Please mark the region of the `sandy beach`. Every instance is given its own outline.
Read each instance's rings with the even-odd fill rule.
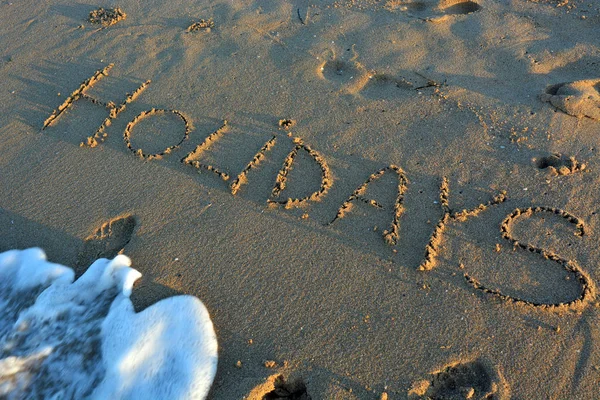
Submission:
[[[0,2],[0,250],[42,247],[51,261],[73,267],[80,276],[95,258],[125,253],[142,276],[130,296],[138,312],[173,295],[196,295],[208,309],[218,340],[218,370],[208,399],[598,399],[600,322],[598,306],[600,209],[600,4],[595,0],[380,0],[260,0],[75,2],[16,0]],[[125,14],[111,23],[91,23],[90,12],[117,7]]]

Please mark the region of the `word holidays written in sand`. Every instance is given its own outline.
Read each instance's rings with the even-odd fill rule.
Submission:
[[[298,137],[291,137],[292,149],[285,158],[275,180],[267,205],[271,207],[298,208],[323,199],[334,184],[332,173],[324,157]],[[166,157],[190,138],[192,120],[179,110],[151,108],[138,114],[126,126],[123,133],[124,143],[131,152],[144,160],[152,160]],[[475,289],[514,303],[554,310],[569,308],[579,308],[595,297],[595,287],[585,272],[573,261],[567,260],[551,252],[517,242],[510,234],[510,226],[516,218],[530,217],[539,212],[549,213],[576,225],[583,236],[583,226],[581,221],[565,211],[549,207],[525,209],[515,209],[499,227],[503,237],[517,247],[538,254],[544,259],[549,260],[575,275],[581,286],[580,296],[570,302],[551,304],[542,304],[512,297],[497,290],[488,288],[472,277],[465,273],[466,282]],[[77,101],[84,100],[107,110],[108,115],[97,129],[81,143],[82,147],[96,147],[108,137],[107,129],[120,114],[147,89],[151,81],[146,81],[131,93],[126,94],[120,103],[102,101],[87,94],[87,90],[106,77],[114,65],[110,63],[81,84],[44,122],[42,130],[54,126]],[[330,226],[350,213],[357,202],[384,211],[384,206],[377,201],[366,197],[366,192],[370,185],[387,174],[393,174],[397,180],[396,194],[389,227],[382,232],[382,238],[390,246],[396,246],[400,238],[400,220],[405,211],[404,198],[410,182],[403,169],[395,165],[389,165],[371,174],[366,181],[357,187],[341,205],[330,222],[325,225]],[[223,168],[202,161],[203,155],[230,130],[226,119],[220,128],[210,134],[190,152],[179,160],[182,164],[214,174],[227,184],[232,194],[236,195],[248,181],[248,173],[259,166],[282,138],[279,134],[267,140],[241,171],[235,175]],[[417,270],[430,271],[436,267],[438,255],[447,227],[453,223],[462,223],[477,216],[489,208],[506,201],[506,192],[499,193],[487,202],[472,209],[455,212],[450,208],[450,186],[447,178],[443,177],[440,187],[441,216],[425,246],[424,257]],[[182,124],[182,133],[175,143],[158,152],[148,152],[134,146],[131,141],[133,128],[142,120],[150,118],[160,118],[166,115],[175,116]],[[317,190],[302,197],[281,197],[288,184],[288,176],[301,152],[308,156],[317,166],[320,171],[320,184]]]

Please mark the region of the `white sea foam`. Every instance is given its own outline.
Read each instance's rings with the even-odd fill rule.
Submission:
[[[15,399],[202,399],[206,397],[215,375],[217,363],[217,342],[212,323],[205,307],[197,298],[190,296],[177,296],[163,300],[136,314],[129,298],[134,282],[142,275],[130,267],[132,261],[121,254],[112,260],[102,259],[95,261],[79,279],[73,282],[75,273],[70,268],[48,262],[42,249],[33,248],[26,250],[12,250],[0,254],[0,398]]]

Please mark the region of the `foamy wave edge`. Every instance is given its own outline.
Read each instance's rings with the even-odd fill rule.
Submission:
[[[10,399],[37,398],[70,399],[205,399],[215,376],[218,359],[216,335],[207,308],[196,297],[184,295],[164,299],[136,314],[130,298],[134,282],[142,275],[131,267],[131,259],[121,254],[111,260],[98,258],[76,282],[74,271],[68,267],[48,262],[45,253],[39,247],[25,250],[11,250],[0,254],[0,397]]]

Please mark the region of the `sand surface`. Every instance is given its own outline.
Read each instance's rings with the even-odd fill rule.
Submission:
[[[308,393],[314,399],[480,398],[491,393],[498,399],[597,399],[600,362],[597,293],[600,225],[600,146],[600,4],[594,0],[528,0],[314,1],[297,0],[119,1],[126,18],[108,26],[87,21],[91,11],[115,6],[107,1],[1,1],[0,6],[0,250],[42,246],[51,260],[85,270],[87,261],[124,249],[143,276],[131,296],[138,310],[175,293],[199,296],[211,314],[219,342],[219,366],[210,399],[261,398],[284,378],[295,383],[279,393]]]

